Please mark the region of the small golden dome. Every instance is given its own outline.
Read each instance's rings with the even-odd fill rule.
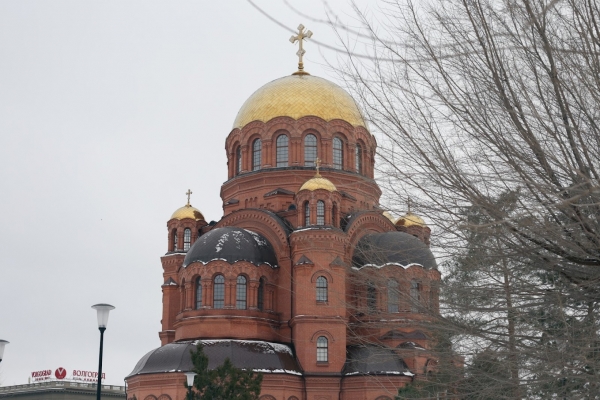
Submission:
[[[248,98],[239,111],[232,128],[241,128],[250,122],[257,120],[265,122],[280,116],[286,116],[296,119],[306,116],[316,116],[328,121],[335,119],[340,119],[346,121],[352,125],[366,127],[364,120],[353,98],[341,87],[325,79],[305,74],[287,76],[273,81],[261,87]]]
[[[385,211],[381,214],[387,218],[393,223],[395,223],[396,219],[393,216],[389,211]]]
[[[176,219],[180,220],[188,218],[196,220],[204,220],[204,217],[200,211],[188,204],[178,209],[172,214],[171,219]]]
[[[337,189],[333,183],[329,179],[322,177],[318,172],[314,177],[305,182],[301,187],[299,191],[306,190],[313,191],[319,189],[323,189],[327,190],[331,192],[337,191]]]
[[[408,212],[408,213],[398,219],[395,224],[404,226],[408,227],[413,226],[419,226],[423,227],[427,226],[425,222],[422,218],[417,215],[412,213],[413,212]]]

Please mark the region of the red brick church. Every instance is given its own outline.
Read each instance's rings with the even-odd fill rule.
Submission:
[[[423,375],[435,362],[428,333],[419,328],[419,322],[438,311],[438,285],[441,276],[429,247],[430,230],[419,216],[409,213],[395,221],[379,207],[380,189],[374,179],[375,142],[353,98],[338,85],[305,72],[300,58],[299,71],[262,86],[243,104],[225,141],[228,179],[222,186],[223,215],[218,222],[208,222],[200,211],[188,203],[174,212],[167,223],[168,235],[167,253],[161,258],[164,273],[161,346],[144,355],[127,378],[128,397],[140,400],[183,400],[186,394],[184,372],[192,370],[190,351],[200,339],[213,367],[221,364],[227,356],[238,367],[264,372],[261,400],[330,400],[337,399],[392,400],[400,387]],[[303,30],[297,38],[302,43]]]

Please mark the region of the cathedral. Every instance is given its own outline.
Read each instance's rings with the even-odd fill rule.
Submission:
[[[225,141],[228,180],[220,187],[224,215],[217,221],[207,222],[204,215],[190,204],[190,190],[187,203],[175,211],[167,222],[167,252],[161,258],[163,273],[161,346],[143,356],[126,379],[129,399],[148,400],[184,400],[187,392],[184,373],[193,369],[190,352],[200,340],[212,369],[229,358],[235,366],[264,373],[260,400],[391,400],[403,386],[425,375],[436,364],[431,336],[422,327],[422,322],[440,310],[438,302],[440,274],[429,246],[430,230],[422,218],[410,212],[396,220],[379,206],[381,191],[374,179],[374,163],[377,144],[353,98],[342,87],[304,71],[302,41],[311,35],[302,25],[291,41],[300,43],[298,71],[260,86],[243,104]]]

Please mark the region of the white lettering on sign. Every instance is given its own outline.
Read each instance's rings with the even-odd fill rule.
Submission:
[[[59,366],[55,371],[51,370],[42,370],[31,372],[31,380],[35,382],[37,381],[54,380],[61,380],[66,379],[91,382],[97,382],[98,378],[98,374],[97,371],[78,370],[72,370],[72,375],[67,378],[67,373],[65,369]],[[102,372],[102,380],[106,380],[106,374]]]

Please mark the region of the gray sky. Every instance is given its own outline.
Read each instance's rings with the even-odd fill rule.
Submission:
[[[0,385],[25,384],[32,371],[58,368],[96,370],[99,336],[93,304],[107,302],[117,306],[111,314],[105,338],[104,369],[109,384],[122,384],[122,379],[145,353],[159,346],[162,270],[159,257],[166,252],[167,239],[166,222],[174,210],[185,204],[187,188],[193,189],[192,202],[210,220],[219,220],[222,215],[219,191],[227,172],[224,143],[239,108],[252,92],[267,82],[294,72],[297,64],[296,49],[288,40],[291,34],[262,15],[246,1],[49,1],[5,0],[0,3],[0,251],[0,339],[10,340],[0,367]],[[255,0],[263,9],[293,30],[301,22],[314,32],[314,39],[333,45],[338,41],[330,28],[299,16],[282,2]],[[335,75],[326,69],[323,56],[333,63],[339,56],[308,42],[305,59],[306,71],[335,81]],[[303,12],[324,18],[324,7],[320,0],[292,1]],[[329,1],[338,13],[351,13],[344,0]]]

